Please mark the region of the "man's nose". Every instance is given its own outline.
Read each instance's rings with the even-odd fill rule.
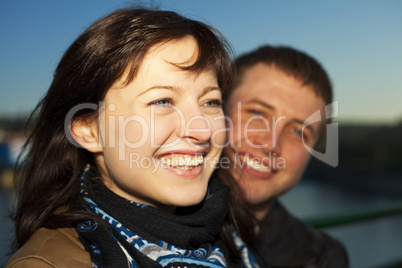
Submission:
[[[252,130],[255,132],[251,134],[250,140],[251,144],[250,144],[253,148],[262,150],[265,152],[275,152],[276,154],[280,154],[281,149],[281,145],[283,133],[283,129],[284,128],[279,125],[272,125],[272,126],[261,129],[256,130]]]

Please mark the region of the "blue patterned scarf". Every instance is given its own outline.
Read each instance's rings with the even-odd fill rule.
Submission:
[[[87,183],[88,171],[83,175],[82,193],[88,208],[99,216],[108,224],[109,228],[92,221],[83,222],[78,225],[77,230],[84,245],[90,253],[93,267],[178,267],[200,267],[204,268],[209,267],[218,268],[227,267],[225,258],[221,249],[223,245],[217,239],[221,224],[226,213],[229,193],[229,188],[218,183],[211,183],[208,195],[202,204],[189,208],[181,208],[173,215],[150,206],[141,204],[128,200],[116,195],[101,184]],[[248,249],[237,235],[233,233],[235,243],[238,247],[243,258],[244,267],[251,268],[259,267]]]

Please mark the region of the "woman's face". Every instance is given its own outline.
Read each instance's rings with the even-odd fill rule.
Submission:
[[[96,159],[106,186],[117,194],[131,200],[167,209],[170,207],[195,205],[205,197],[208,182],[218,160],[225,140],[224,121],[221,105],[221,93],[215,73],[209,70],[196,74],[183,71],[176,66],[188,66],[194,63],[198,53],[196,41],[190,36],[183,39],[171,41],[151,48],[140,67],[138,75],[130,84],[124,86],[125,75],[110,88],[105,97],[103,109],[100,113],[98,138],[102,148],[100,153],[96,154]]]

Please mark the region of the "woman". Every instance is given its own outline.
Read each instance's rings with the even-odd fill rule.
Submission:
[[[252,256],[234,231],[232,222],[225,217],[229,200],[229,188],[214,179],[210,180],[225,140],[223,112],[221,105],[221,92],[227,88],[231,80],[227,43],[217,31],[202,23],[184,18],[172,12],[141,9],[127,9],[117,11],[93,24],[70,46],[57,67],[50,89],[37,107],[38,115],[36,123],[26,145],[28,149],[24,172],[19,180],[19,198],[15,218],[17,252],[9,260],[6,267],[223,267],[231,265],[230,251],[234,253],[232,234],[235,239],[237,249],[242,251],[242,257],[234,267],[257,267]]]

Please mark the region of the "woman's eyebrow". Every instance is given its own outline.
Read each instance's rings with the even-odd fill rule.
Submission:
[[[184,90],[183,88],[175,86],[168,86],[160,85],[156,85],[146,89],[145,91],[141,92],[138,96],[142,95],[149,91],[157,89],[165,89],[170,90],[179,95],[183,94]],[[204,88],[201,95],[203,96],[204,95],[211,91],[215,90],[219,90],[220,92],[220,87],[214,86],[208,86]]]
[[[158,85],[154,85],[156,86],[153,86],[140,93],[138,96],[142,95],[149,91],[157,89],[165,89],[173,91],[175,93],[180,95],[183,94],[183,90],[184,91],[181,87],[173,86]]]
[[[216,90],[221,91],[220,87],[214,86],[207,86],[209,87],[205,87],[202,92],[201,96],[202,96],[210,92],[211,91]]]

